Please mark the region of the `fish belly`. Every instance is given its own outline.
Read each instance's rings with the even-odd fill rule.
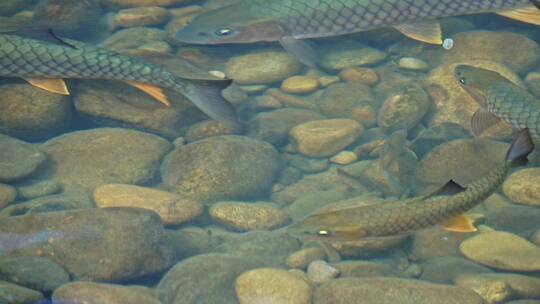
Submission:
[[[464,0],[460,1],[450,0],[323,0],[289,0],[281,1],[279,7],[271,4],[275,1],[265,1],[275,14],[276,9],[281,10],[280,24],[294,37],[299,39],[338,35],[385,27],[389,27],[400,24],[451,16],[495,11],[516,8],[530,5],[529,0],[495,0],[491,1],[481,0]],[[260,7],[265,10],[264,1]]]

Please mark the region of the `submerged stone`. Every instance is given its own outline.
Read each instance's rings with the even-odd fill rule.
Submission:
[[[23,179],[33,174],[37,170],[39,166],[46,162],[46,156],[34,146],[6,135],[0,134],[0,182],[11,182]]]
[[[106,304],[162,304],[152,293],[152,290],[148,288],[140,286],[128,286],[89,282],[74,282],[63,285],[54,291],[52,298],[54,303],[58,302],[61,303],[97,303],[95,299],[99,299],[99,303]]]

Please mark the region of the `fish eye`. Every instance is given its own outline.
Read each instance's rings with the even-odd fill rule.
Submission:
[[[468,84],[467,83],[467,82],[465,78],[461,76],[460,78],[459,76],[459,82],[464,85]]]
[[[227,36],[233,33],[233,30],[229,28],[223,28],[216,31],[216,34],[219,36]]]

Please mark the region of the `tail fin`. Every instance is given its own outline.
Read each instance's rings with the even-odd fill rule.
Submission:
[[[227,123],[238,124],[236,114],[232,105],[223,98],[222,91],[231,84],[232,80],[193,79],[181,79],[182,82],[187,83],[187,90],[183,93],[204,113],[213,119]]]
[[[526,127],[525,129],[521,130],[518,135],[512,143],[507,153],[505,161],[513,166],[522,166],[527,164],[527,156],[534,150],[534,145],[531,137],[529,131]]]

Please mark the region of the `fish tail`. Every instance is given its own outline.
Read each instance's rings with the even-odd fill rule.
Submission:
[[[506,155],[506,163],[512,166],[522,166],[527,164],[527,156],[534,150],[534,145],[528,127],[520,131],[518,135],[512,143]]]
[[[176,90],[178,91],[187,97],[204,113],[213,119],[226,123],[238,125],[236,114],[232,105],[223,98],[222,91],[231,84],[232,80],[227,79],[223,80],[219,79],[214,80],[210,79],[188,79],[177,77],[175,78]]]

